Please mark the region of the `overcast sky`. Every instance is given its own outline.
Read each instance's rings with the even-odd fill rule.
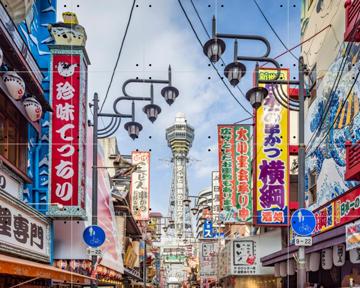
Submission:
[[[126,41],[109,95],[102,112],[112,112],[112,104],[115,98],[121,96],[121,86],[125,80],[136,77],[158,79],[167,79],[167,68],[170,63],[173,69],[173,85],[179,89],[180,95],[171,108],[166,104],[160,93],[162,86],[155,86],[155,103],[161,106],[162,112],[154,125],[148,121],[139,102],[136,108],[136,120],[142,124],[144,128],[138,140],[132,141],[122,126],[116,134],[121,154],[129,154],[136,149],[147,151],[151,148],[151,209],[167,214],[171,182],[171,167],[168,162],[171,158],[171,152],[165,140],[165,129],[174,123],[176,112],[184,112],[190,125],[195,128],[195,139],[190,152],[189,183],[190,195],[197,195],[199,191],[211,185],[211,171],[218,170],[217,151],[217,124],[232,123],[249,117],[228,92],[206,58],[179,5],[177,0],[137,0]],[[102,103],[121,43],[133,0],[58,0],[58,12],[71,11],[77,14],[81,25],[85,27],[88,35],[87,50],[92,64],[89,68],[89,102],[94,92],[98,92]],[[224,33],[259,34],[268,38],[272,46],[272,57],[282,53],[285,49],[276,38],[251,0],[193,0],[209,32],[211,31],[211,18],[214,13],[218,20],[218,31]],[[300,42],[300,0],[287,1],[281,0],[258,0],[266,15],[287,46],[292,48]],[[181,0],[203,44],[208,39],[191,5],[190,0]],[[263,53],[264,49],[260,44],[241,42],[239,46],[239,55],[258,55]],[[128,86],[128,92],[135,96],[149,96],[149,85]],[[253,64],[248,62],[247,67],[248,72],[239,87],[245,92],[251,87]],[[289,55],[278,59],[285,67],[292,67],[297,61]],[[226,64],[232,62],[233,42],[229,41],[224,58]],[[236,88],[231,88],[234,94],[250,112],[252,108]],[[124,113],[130,113],[130,106],[122,104],[120,111]],[[223,75],[223,68],[219,62],[217,66]]]

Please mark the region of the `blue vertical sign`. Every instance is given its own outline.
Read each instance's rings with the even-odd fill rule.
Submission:
[[[211,220],[206,220],[203,225],[203,238],[207,239],[211,239],[214,238],[213,228],[213,224]]]

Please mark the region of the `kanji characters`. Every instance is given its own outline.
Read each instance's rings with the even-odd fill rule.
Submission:
[[[11,237],[11,216],[12,216],[10,211],[8,208],[2,207],[0,205],[0,235],[3,235]]]
[[[17,241],[23,244],[25,244],[27,241],[29,237],[29,221],[20,214],[14,216],[14,236]]]
[[[280,184],[284,184],[284,180],[285,174],[284,175],[285,166],[283,161],[279,160],[271,160],[269,163],[267,160],[263,160],[261,165],[260,166],[260,171],[259,178],[263,183],[267,183],[272,184],[276,183],[276,182]]]
[[[43,249],[44,245],[44,232],[42,227],[37,225],[36,223],[31,223],[31,226],[30,231],[31,229],[30,236],[30,245],[33,246],[34,244],[41,249]],[[39,239],[36,241],[34,240]]]
[[[282,185],[270,185],[264,184],[260,189],[261,194],[260,197],[260,203],[263,208],[271,208],[272,206],[276,206],[282,209],[284,208],[285,204],[284,190],[284,186]]]
[[[74,96],[75,89],[74,88],[70,83],[66,81],[65,83],[59,82],[61,83],[56,84],[56,89],[57,93],[56,98],[58,100],[64,99],[62,100],[69,100],[73,98]]]
[[[62,104],[57,104],[56,107],[56,116],[57,118],[65,121],[74,120],[74,105],[68,104],[70,103],[65,103],[64,105]]]

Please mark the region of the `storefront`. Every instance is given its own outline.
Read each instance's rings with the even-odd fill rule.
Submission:
[[[319,283],[325,287],[347,287],[360,284],[360,240],[358,237],[360,229],[359,225],[355,223],[360,217],[360,187],[356,187],[313,211],[317,222],[313,238],[313,245],[305,248],[306,254],[306,260],[307,280],[309,287]],[[298,248],[293,245],[264,257],[261,259],[263,266],[274,266],[275,274],[276,277],[282,278],[283,287],[288,287],[287,285],[296,285],[296,269],[293,255],[297,253]]]

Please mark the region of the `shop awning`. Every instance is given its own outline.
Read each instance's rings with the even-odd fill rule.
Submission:
[[[314,252],[343,243],[345,243],[345,226],[341,226],[334,229],[320,234],[313,237],[313,245],[304,249],[306,254]],[[297,252],[298,248],[297,246],[291,245],[291,246],[284,248],[281,250],[261,258],[262,266],[272,266],[276,263],[289,260],[293,258],[293,254]]]
[[[0,255],[0,270],[2,274],[6,274],[13,275],[31,277],[37,277],[45,279],[51,279],[55,281],[70,283],[86,284],[90,284],[90,281],[96,279],[89,277],[80,274],[74,273],[57,268],[50,265],[43,264],[32,261],[17,258],[3,255]]]

